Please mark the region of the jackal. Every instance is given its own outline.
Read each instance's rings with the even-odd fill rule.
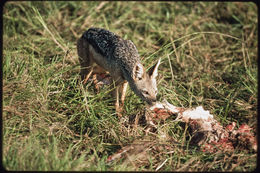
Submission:
[[[123,39],[117,35],[107,30],[99,28],[91,28],[85,31],[77,43],[77,49],[81,66],[81,78],[86,82],[91,75],[95,69],[94,63],[98,66],[99,70],[109,72],[116,86],[115,93],[116,100],[115,105],[116,111],[120,117],[121,109],[119,103],[119,93],[121,93],[121,98],[120,98],[122,105],[124,104],[125,96],[128,83],[136,95],[149,104],[153,104],[156,100],[157,90],[156,76],[158,75],[158,67],[160,63],[160,58],[155,65],[150,68],[147,72],[141,63],[137,49],[132,41]]]

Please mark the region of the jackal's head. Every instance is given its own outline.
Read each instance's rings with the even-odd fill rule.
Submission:
[[[157,63],[154,65],[146,72],[145,69],[142,64],[137,64],[134,69],[134,78],[133,76],[135,86],[133,87],[134,92],[144,101],[151,105],[152,103],[156,101],[157,89],[157,85],[156,78],[158,74],[158,67],[160,63],[160,58]]]

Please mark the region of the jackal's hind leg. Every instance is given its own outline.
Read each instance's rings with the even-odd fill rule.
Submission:
[[[95,88],[97,92],[97,94],[100,90],[100,89],[97,78],[97,74],[95,72],[93,75],[93,81]]]
[[[93,71],[93,66],[91,66],[91,68],[87,75],[86,76],[83,82],[83,84],[87,84],[86,83],[91,75],[92,75]]]

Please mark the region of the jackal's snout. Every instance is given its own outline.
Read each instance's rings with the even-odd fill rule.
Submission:
[[[146,101],[149,105],[152,105],[157,101],[156,96],[155,98],[151,98]]]

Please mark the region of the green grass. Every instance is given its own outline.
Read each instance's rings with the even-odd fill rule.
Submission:
[[[182,123],[169,120],[158,128],[182,145],[177,145],[164,141],[165,145],[160,146],[160,152],[149,151],[149,160],[129,163],[120,160],[109,165],[105,162],[108,156],[114,153],[123,146],[146,137],[141,126],[130,128],[116,117],[111,98],[106,89],[97,94],[90,82],[85,87],[80,82],[78,57],[76,51],[76,41],[84,31],[93,26],[109,29],[126,39],[132,40],[138,49],[145,67],[149,67],[161,56],[162,62],[159,68],[158,86],[159,92],[158,97],[161,102],[165,98],[173,105],[185,107],[193,107],[201,105],[208,110],[225,126],[234,120],[239,125],[245,123],[257,130],[257,56],[258,34],[257,7],[254,3],[240,2],[124,2],[61,2],[7,2],[3,8],[3,104],[3,134],[3,164],[6,170],[32,170],[36,171],[55,170],[63,171],[78,170],[84,171],[97,170],[135,170],[139,171],[154,170],[165,161],[163,165],[159,170],[172,171],[253,171],[256,167],[256,153],[236,150],[231,153],[218,153],[208,154],[189,147],[189,140],[185,137],[188,133]],[[144,109],[144,104],[129,88],[125,104],[125,117],[137,114]],[[160,136],[147,136],[156,141],[160,141]],[[162,146],[166,145],[171,148],[170,152]]]

